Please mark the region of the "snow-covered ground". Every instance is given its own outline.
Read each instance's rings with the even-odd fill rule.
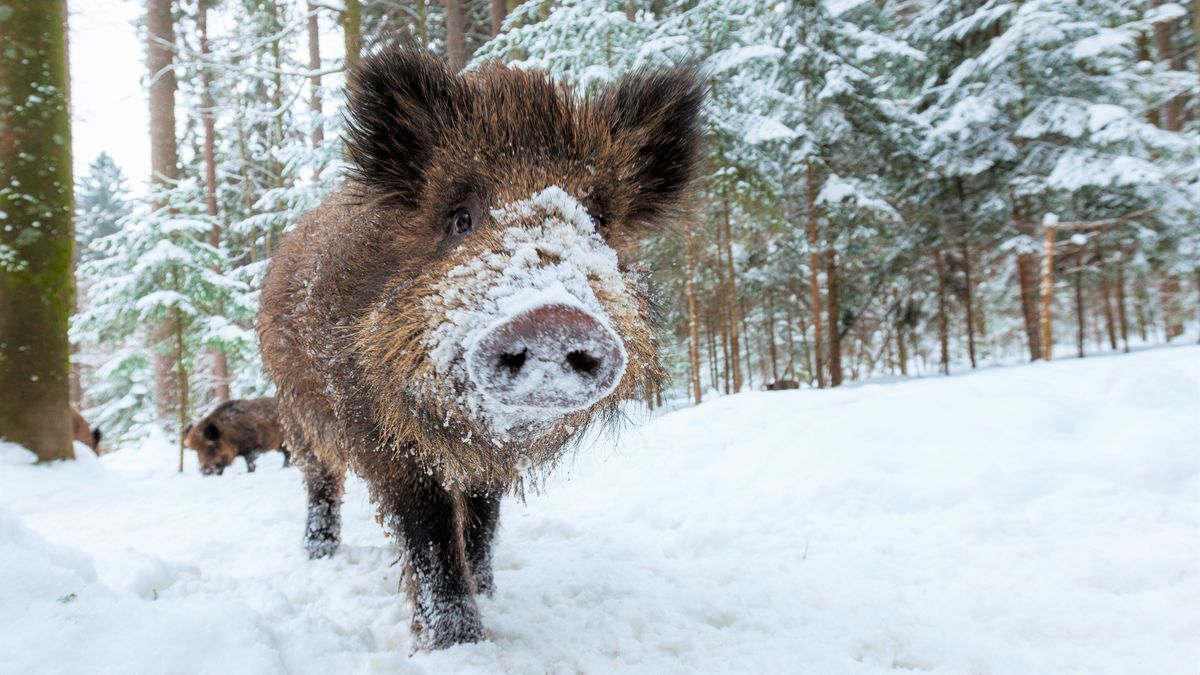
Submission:
[[[331,560],[307,561],[300,544],[304,507],[299,473],[264,457],[257,472],[202,478],[193,465],[176,475],[172,449],[161,439],[96,460],[37,467],[15,446],[0,446],[0,671],[7,673],[351,673],[355,672],[554,673],[877,673],[1195,673],[1200,660],[1200,347],[1179,347],[833,391],[762,392],[728,397],[662,416],[581,452],[542,495],[505,503],[496,561],[497,596],[480,602],[491,641],[409,658],[408,609],[398,591],[400,568],[358,481],[348,487],[343,548]]]

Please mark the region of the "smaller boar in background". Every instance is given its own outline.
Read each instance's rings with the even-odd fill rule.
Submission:
[[[283,444],[283,438],[275,397],[233,400],[218,405],[210,414],[185,429],[185,445],[197,452],[202,475],[220,475],[239,455],[245,458],[248,472],[254,472],[256,459],[264,452],[277,449],[283,454],[285,467],[290,464],[290,454]]]
[[[101,452],[99,447],[102,436],[102,431],[98,428],[92,428],[87,421],[78,410],[72,407],[71,411],[72,415],[72,431],[74,441],[81,443],[91,448],[98,457]]]

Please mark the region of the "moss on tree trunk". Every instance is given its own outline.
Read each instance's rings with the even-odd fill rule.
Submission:
[[[43,461],[74,457],[69,410],[69,358],[68,323],[73,297],[72,175],[66,51],[65,0],[5,0],[0,3],[0,436],[28,447]]]

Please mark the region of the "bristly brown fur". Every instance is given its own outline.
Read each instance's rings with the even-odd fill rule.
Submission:
[[[337,544],[342,477],[348,467],[366,479],[382,520],[409,551],[406,570],[420,647],[436,647],[482,636],[474,601],[455,594],[490,588],[490,570],[472,568],[486,563],[501,490],[522,490],[521,459],[547,470],[588,425],[617,423],[620,402],[661,383],[647,280],[634,270],[639,240],[649,227],[669,227],[690,212],[704,87],[692,72],[678,70],[637,73],[590,99],[542,74],[493,64],[462,76],[451,75],[437,58],[422,52],[392,48],[370,55],[350,76],[347,144],[353,167],[344,189],[303,218],[270,262],[258,323],[264,365],[276,385],[285,438],[305,473],[309,494],[308,550],[312,556],[330,555]],[[538,429],[498,437],[454,396],[466,384],[450,381],[434,367],[429,355],[430,334],[445,318],[430,313],[452,269],[500,250],[500,230],[492,210],[527,199],[556,184],[587,209],[605,243],[618,253],[623,292],[588,282],[628,352],[627,370],[613,393],[593,406]],[[475,230],[459,238],[447,232],[447,218],[457,209],[469,209]],[[479,523],[479,533],[468,543],[465,523]]]
[[[252,399],[237,399],[220,404],[211,412],[189,427],[185,435],[185,446],[196,452],[203,470],[220,473],[240,455],[245,459],[249,471],[254,471],[254,462],[262,452],[279,449],[284,452],[286,465],[287,457],[276,399],[269,397]]]

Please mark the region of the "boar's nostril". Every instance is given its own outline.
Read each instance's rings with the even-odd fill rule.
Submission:
[[[601,364],[601,360],[586,352],[577,350],[568,353],[566,359],[568,363],[576,372],[590,376],[595,375]]]
[[[467,353],[467,373],[474,385],[491,400],[503,405],[561,414],[584,409],[609,395],[621,380],[626,367],[627,356],[621,338],[598,317],[584,308],[558,303],[534,307],[488,328]]]
[[[519,353],[501,353],[499,356],[499,364],[513,375],[519,372],[525,363],[527,358],[528,350],[523,348]]]

